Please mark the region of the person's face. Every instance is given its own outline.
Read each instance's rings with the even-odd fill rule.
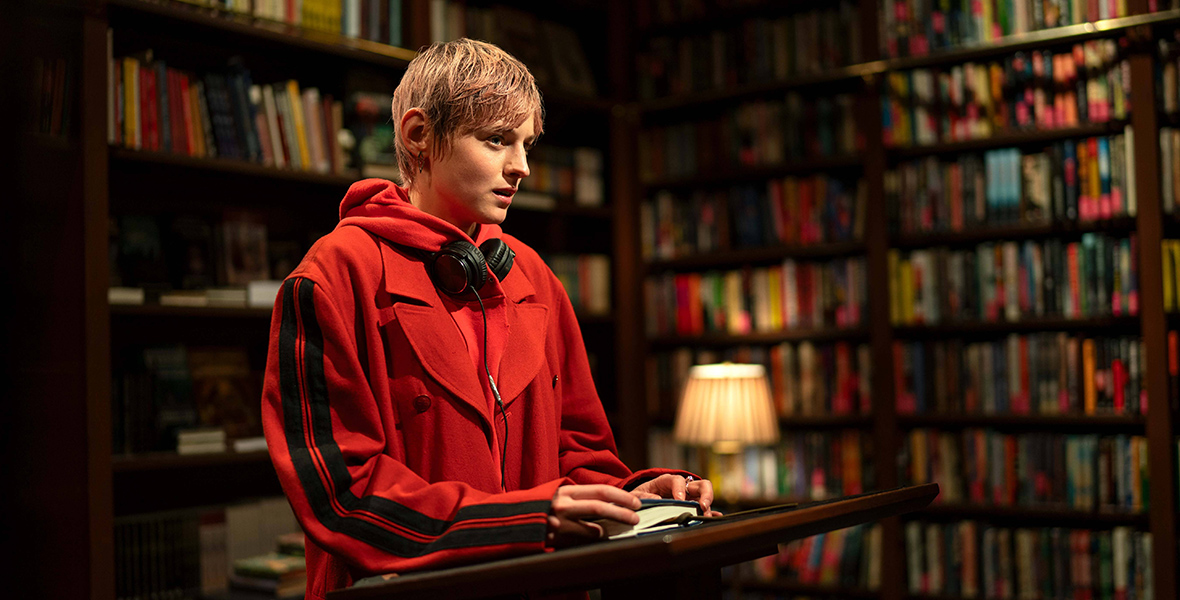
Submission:
[[[497,224],[503,221],[521,180],[530,173],[527,161],[527,154],[535,140],[533,119],[531,117],[514,129],[484,129],[456,137],[449,152],[440,160],[433,160],[429,166],[431,195],[423,209],[453,224],[469,234],[474,232],[476,224]]]

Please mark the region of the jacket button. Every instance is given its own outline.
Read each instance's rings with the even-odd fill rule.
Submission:
[[[431,405],[431,399],[426,395],[418,395],[413,401],[413,406],[416,412],[422,413],[429,409]]]

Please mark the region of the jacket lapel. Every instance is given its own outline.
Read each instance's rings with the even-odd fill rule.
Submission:
[[[385,290],[394,296],[416,300],[422,304],[395,301],[393,308],[399,325],[423,368],[433,379],[448,390],[453,396],[469,405],[482,419],[489,432],[491,427],[491,414],[474,366],[469,359],[466,345],[452,318],[440,301],[433,285],[420,261],[410,259],[383,243],[380,244],[385,274]]]
[[[542,365],[545,356],[549,307],[524,301],[536,295],[530,280],[518,269],[512,269],[501,284],[507,301],[508,336],[500,362],[498,387],[506,406],[511,404],[525,389],[536,376]]]

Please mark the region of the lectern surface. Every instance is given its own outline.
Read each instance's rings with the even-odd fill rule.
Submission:
[[[408,574],[387,579],[370,578],[353,587],[329,593],[328,600],[393,599],[480,598],[514,594],[600,588],[619,590],[633,583],[648,589],[662,582],[700,581],[702,572],[715,581],[721,567],[777,553],[777,544],[917,510],[928,505],[938,495],[938,484],[926,484],[801,505],[793,509],[729,521],[721,521],[643,537],[597,543],[551,552],[432,571]],[[697,597],[709,597],[703,591]]]

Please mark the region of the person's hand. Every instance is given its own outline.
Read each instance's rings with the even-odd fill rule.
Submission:
[[[691,478],[687,479],[681,475],[665,474],[643,483],[630,492],[638,498],[669,498],[679,500],[694,500],[700,503],[703,513],[707,516],[721,516],[720,512],[711,509],[714,496],[712,484],[707,480]]]
[[[559,487],[553,499],[549,516],[547,541],[552,546],[565,545],[588,539],[600,539],[603,535],[603,529],[598,525],[587,521],[604,518],[633,525],[638,523],[639,518],[635,511],[641,506],[638,497],[616,487],[607,485],[567,485]]]

